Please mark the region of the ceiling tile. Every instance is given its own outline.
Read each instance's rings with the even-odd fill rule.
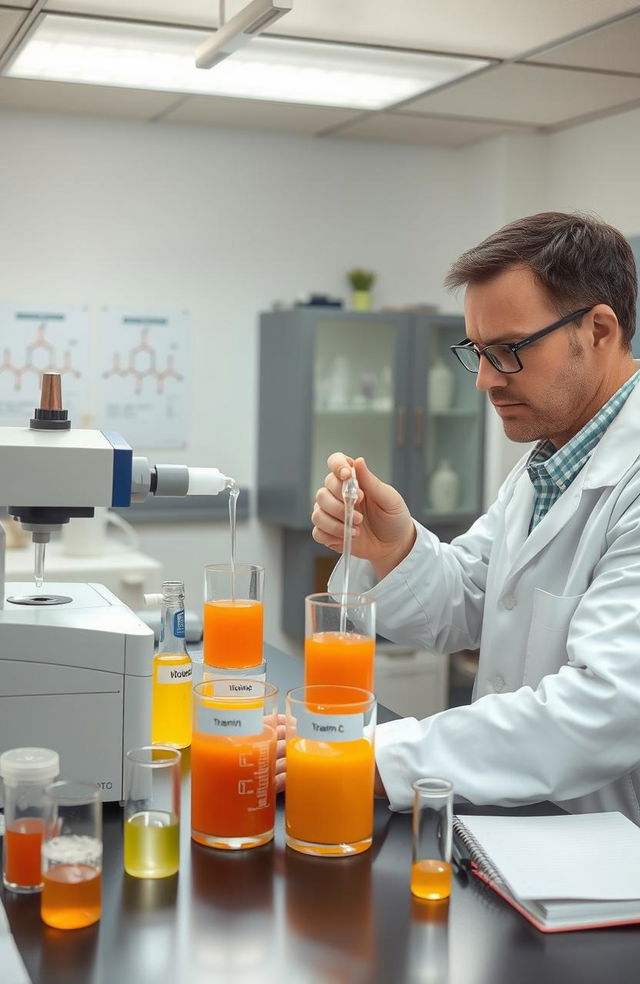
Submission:
[[[507,124],[503,124],[442,118],[431,118],[419,115],[380,113],[371,116],[367,119],[340,129],[332,136],[353,139],[364,139],[390,141],[400,143],[436,146],[454,148],[469,144],[506,132],[523,132],[524,128]]]
[[[580,116],[622,106],[640,98],[640,78],[592,73],[576,70],[524,65],[510,65],[488,70],[472,78],[454,84],[448,88],[412,102],[405,107],[413,112],[422,112],[496,120],[543,126],[563,123]]]
[[[175,94],[153,91],[52,82],[44,82],[0,77],[0,106],[8,108],[108,116],[145,120],[155,116],[175,100]]]
[[[0,55],[11,40],[26,15],[26,11],[4,9],[0,7]]]
[[[632,10],[637,6],[636,0],[574,0],[570,2],[549,0],[484,0],[394,0],[391,4],[366,0],[295,0],[294,9],[279,20],[270,33],[303,37],[395,46],[503,58],[513,57]],[[76,12],[206,26],[217,24],[217,3],[213,0],[48,0],[47,10]],[[227,0],[227,18],[245,4],[248,0]]]
[[[22,8],[25,10],[29,10],[34,4],[36,0],[2,0],[2,3],[0,5],[0,9],[5,7],[18,8]]]
[[[540,63],[636,73],[640,75],[640,15],[636,15],[562,45],[557,46],[542,54],[532,57],[532,61]]]
[[[173,110],[164,115],[161,119],[173,122],[203,124],[289,131],[312,134],[352,119],[358,114],[351,110],[326,107],[255,100],[196,95],[188,97]]]

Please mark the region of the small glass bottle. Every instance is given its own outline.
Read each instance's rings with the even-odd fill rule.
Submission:
[[[4,782],[4,798],[5,826],[3,861],[3,881],[6,888],[19,893],[39,892],[42,887],[41,853],[44,827],[44,789],[59,775],[59,757],[57,752],[49,749],[28,747],[8,750],[0,755],[0,775]]]
[[[162,583],[162,604],[159,649],[154,658],[152,710],[152,743],[158,743],[180,748],[188,747],[191,743],[192,724],[191,717],[192,663],[185,644],[184,607],[184,583],[179,581],[167,581]]]

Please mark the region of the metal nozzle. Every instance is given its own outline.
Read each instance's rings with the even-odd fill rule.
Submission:
[[[41,430],[65,430],[70,429],[71,424],[68,418],[68,412],[62,408],[61,383],[60,373],[54,372],[42,372],[40,406],[35,409],[34,416],[30,422],[30,428]]]
[[[40,405],[39,409],[44,410],[62,410],[61,381],[61,377],[59,373],[49,372],[43,372],[41,380],[41,392]]]

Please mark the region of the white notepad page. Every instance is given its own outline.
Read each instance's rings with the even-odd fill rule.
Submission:
[[[0,903],[0,978],[3,984],[31,984],[31,980],[28,974],[11,933],[7,917],[1,902]]]
[[[619,812],[539,817],[460,816],[461,821],[517,897],[524,899],[640,899],[640,829]]]

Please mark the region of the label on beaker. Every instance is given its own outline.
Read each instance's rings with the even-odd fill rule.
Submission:
[[[200,704],[198,708],[197,721],[197,730],[205,734],[218,735],[261,735],[263,731],[263,725],[264,711],[262,706],[253,708],[233,709],[226,708],[224,709]]]
[[[180,665],[171,666],[159,665],[157,668],[157,682],[161,684],[171,684],[190,683],[193,676],[192,664]]]
[[[240,696],[245,697],[254,696],[262,698],[265,692],[264,681],[260,681],[251,679],[228,679],[224,680],[216,680],[214,689],[216,697]]]
[[[297,733],[298,737],[324,742],[341,742],[358,740],[364,738],[364,714],[360,712],[336,715],[315,713],[299,708],[296,713],[297,721]]]

